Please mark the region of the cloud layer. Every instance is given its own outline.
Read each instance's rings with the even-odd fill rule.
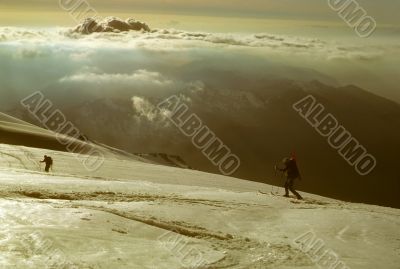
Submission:
[[[247,34],[192,32],[173,29],[150,29],[146,23],[130,19],[124,21],[114,17],[109,17],[102,20],[88,19],[80,25],[73,29],[58,28],[38,30],[10,27],[0,27],[0,44],[31,44],[36,46],[50,44],[56,45],[61,44],[71,46],[99,48],[99,47],[118,48],[130,48],[141,47],[154,50],[166,50],[189,49],[197,47],[232,48],[249,48],[261,49],[265,52],[284,53],[308,54],[330,60],[334,59],[371,60],[378,60],[388,52],[394,50],[399,53],[400,47],[391,45],[373,45],[369,46],[328,42],[320,39],[262,33]]]
[[[35,74],[36,70],[27,72],[23,71],[27,77],[38,78],[59,83],[96,83],[121,84],[137,83],[144,74],[136,73],[141,69],[163,74],[174,73],[174,69],[181,73],[171,75],[180,77],[178,81],[201,81],[203,76],[212,68],[230,70],[235,73],[238,69],[249,78],[259,79],[262,75],[300,80],[319,80],[332,85],[338,82],[344,84],[355,84],[380,94],[400,100],[400,95],[396,91],[398,75],[394,69],[388,69],[388,66],[400,65],[400,47],[394,43],[368,44],[349,44],[319,39],[263,33],[246,34],[194,32],[171,29],[154,29],[150,31],[95,32],[89,35],[82,34],[65,28],[35,29],[0,27],[0,53],[4,83],[20,88],[24,81],[8,82],[14,75],[6,73],[10,66],[23,70],[38,64],[51,68],[51,75],[42,73]],[[106,20],[115,28],[120,28],[128,22],[113,18]],[[169,83],[158,76],[150,78],[161,83]],[[190,66],[191,70],[185,70],[184,66]],[[32,86],[31,82],[26,82],[26,86]],[[63,62],[63,67],[59,66],[59,62]],[[190,73],[188,79],[184,73]],[[197,75],[193,69],[198,69]],[[149,76],[156,74],[145,74]],[[151,86],[157,88],[156,84]]]

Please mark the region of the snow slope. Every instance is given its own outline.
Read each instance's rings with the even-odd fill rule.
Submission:
[[[268,194],[259,194],[258,190],[270,191],[272,186],[212,174],[151,164],[129,159],[108,157],[101,168],[94,172],[87,172],[81,162],[82,156],[65,152],[0,144],[0,259],[0,268],[167,268],[319,268],[293,241],[310,230],[323,241],[327,249],[334,251],[342,262],[350,268],[400,268],[400,210],[368,205],[347,203],[304,193],[306,200],[302,202]],[[51,155],[55,161],[54,171],[48,175],[40,171],[37,161],[45,154]]]
[[[153,163],[176,167],[187,168],[191,168],[187,163],[178,156],[175,156],[162,153],[146,154],[136,153],[138,154],[132,154],[122,150],[94,141],[87,142],[83,140],[76,139],[69,136],[58,134],[50,130],[42,128],[19,119],[0,112],[0,143],[3,143],[17,145],[22,145],[41,148],[45,148],[54,150],[67,151],[67,145],[70,144],[72,149],[76,147],[78,153],[86,153],[86,154],[92,150],[100,151],[103,155],[132,160],[138,160],[149,163]]]
[[[92,149],[97,149],[108,155],[112,154],[111,152],[103,147],[85,142],[81,140],[60,134],[56,135],[56,133],[51,131],[31,124],[16,118],[0,112],[0,142],[3,143],[19,145],[27,145],[33,147],[47,148],[57,150],[66,150],[66,145],[70,144],[71,148],[76,147],[80,149],[80,153],[87,153]]]

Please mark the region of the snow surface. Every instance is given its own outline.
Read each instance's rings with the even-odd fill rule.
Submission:
[[[80,160],[85,156],[64,152],[0,144],[0,268],[163,268],[167,269],[192,268],[320,268],[293,241],[306,232],[311,231],[350,268],[400,268],[400,210],[369,205],[348,203],[305,193],[306,201],[299,201],[270,194],[272,186],[201,172],[145,163],[128,157],[109,156],[99,170],[92,172],[86,171]],[[44,173],[38,162],[45,153],[54,158],[54,170],[48,174]],[[262,194],[257,191],[262,190],[268,194]]]

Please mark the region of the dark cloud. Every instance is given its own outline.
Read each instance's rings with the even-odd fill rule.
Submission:
[[[142,31],[149,32],[150,30],[149,26],[146,23],[138,21],[134,19],[130,18],[124,21],[116,17],[107,17],[103,19],[95,18],[88,18],[84,20],[82,24],[79,25],[71,31],[82,34],[89,34],[97,32],[112,32],[116,33],[130,31]]]

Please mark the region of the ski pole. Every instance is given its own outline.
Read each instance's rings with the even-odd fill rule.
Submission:
[[[277,169],[278,170],[277,168],[277,164],[275,164],[274,167],[274,177],[277,178],[278,173]],[[272,185],[271,192],[274,194],[278,193],[276,192],[275,191],[275,187],[276,186]]]

